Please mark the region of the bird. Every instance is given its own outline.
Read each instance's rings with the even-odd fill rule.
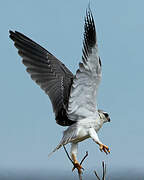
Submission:
[[[9,36],[14,42],[15,47],[18,49],[18,53],[22,58],[22,63],[26,66],[26,70],[30,75],[32,80],[34,80],[45,92],[50,98],[55,115],[55,119],[57,124],[64,127],[68,126],[66,130],[64,130],[62,138],[60,142],[56,147],[50,154],[50,155],[66,144],[71,143],[71,148],[70,152],[74,165],[80,173],[82,169],[82,167],[77,159],[78,151],[78,143],[90,137],[95,143],[99,145],[99,149],[107,154],[111,152],[107,145],[103,144],[100,140],[98,136],[98,132],[105,122],[110,122],[110,118],[108,113],[104,110],[98,109],[97,102],[97,98],[98,88],[101,80],[102,74],[102,65],[98,50],[98,45],[96,33],[96,29],[94,20],[91,9],[87,7],[86,14],[84,20],[84,34],[82,52],[82,58],[80,62],[79,61],[79,66],[75,74],[74,74],[59,60],[52,54],[44,48],[23,34],[17,31],[9,31]]]

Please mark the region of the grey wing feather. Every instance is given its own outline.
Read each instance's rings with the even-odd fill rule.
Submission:
[[[14,42],[15,45],[18,50],[19,55],[23,58],[23,63],[26,67],[27,72],[31,75],[31,77],[46,93],[49,96],[52,103],[54,112],[55,112],[56,118],[57,123],[63,126],[67,125],[71,125],[73,122],[68,119],[67,116],[66,112],[68,101],[69,94],[73,78],[73,75],[64,64],[55,57],[49,52],[39,45],[24,35],[16,31],[14,32],[10,31],[10,37]]]
[[[98,53],[98,47],[97,43],[95,26],[93,17],[90,9],[88,9],[86,13],[85,23],[84,28],[84,35],[83,48],[82,63],[79,63],[79,69],[78,69],[74,78],[70,94],[68,110],[68,118],[76,121],[90,116],[94,114],[98,115],[97,110],[96,98],[97,90],[99,84],[101,79],[101,62]]]

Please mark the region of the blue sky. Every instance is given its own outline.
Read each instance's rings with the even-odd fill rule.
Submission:
[[[0,80],[1,84],[0,103],[0,140],[1,144],[0,153],[0,168],[4,175],[9,176],[9,172],[20,172],[24,170],[32,171],[41,169],[51,173],[55,169],[59,172],[66,172],[70,176],[72,167],[62,148],[49,159],[47,155],[58,143],[62,137],[63,127],[58,126],[55,122],[50,101],[46,94],[32,81],[27,73],[16,50],[8,36],[8,29],[20,31],[44,47],[62,61],[74,74],[81,59],[82,51],[83,30],[85,11],[88,5],[88,0],[71,1],[63,0],[59,1],[55,0],[35,1],[20,1],[16,0],[10,1],[6,0],[1,2],[0,11],[1,22],[0,33],[1,38],[0,55],[1,59],[0,63],[1,71]],[[98,146],[90,139],[79,144],[79,158],[80,160],[87,150],[90,154],[84,164],[86,174],[92,174],[93,170],[101,168],[101,161],[104,160],[107,164],[109,173],[121,170],[127,171],[129,169],[140,171],[144,168],[144,159],[143,157],[144,147],[143,141],[144,133],[143,102],[144,82],[143,84],[144,70],[143,71],[144,63],[143,47],[144,37],[144,23],[143,19],[144,15],[144,1],[140,0],[136,1],[124,0],[119,1],[113,0],[105,1],[91,0],[91,7],[96,25],[99,49],[100,54],[103,66],[103,76],[98,95],[98,104],[99,108],[108,111],[111,117],[111,123],[104,124],[103,128],[99,131],[99,137],[102,142],[110,147],[112,153],[107,156],[99,151]],[[73,178],[75,177],[76,173],[74,173]]]

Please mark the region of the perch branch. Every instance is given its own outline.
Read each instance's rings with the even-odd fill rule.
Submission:
[[[71,158],[70,157],[67,151],[65,146],[63,145],[65,151],[68,158],[74,166],[73,171],[75,168],[75,164]],[[88,155],[88,151],[86,151],[86,154],[83,158],[80,163],[81,166],[82,164]],[[79,180],[82,180],[82,172],[81,174],[78,170]],[[83,170],[85,169],[83,168],[82,168]]]
[[[98,180],[100,180],[100,179],[96,171],[94,171],[95,174]]]
[[[106,176],[106,165],[103,160],[102,165],[103,171],[103,175],[102,180],[105,180]],[[94,171],[95,174],[98,180],[101,180],[96,171]]]
[[[74,163],[70,157],[65,147],[65,145],[63,145],[63,146],[68,158],[72,163],[74,166]]]
[[[88,155],[88,151],[86,151],[86,154],[83,158],[80,163],[81,166],[84,160],[85,160]]]

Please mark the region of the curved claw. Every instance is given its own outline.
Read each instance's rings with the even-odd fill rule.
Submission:
[[[110,151],[108,147],[109,146],[103,145],[105,144],[100,144],[100,151],[104,151],[106,154],[110,153]]]

